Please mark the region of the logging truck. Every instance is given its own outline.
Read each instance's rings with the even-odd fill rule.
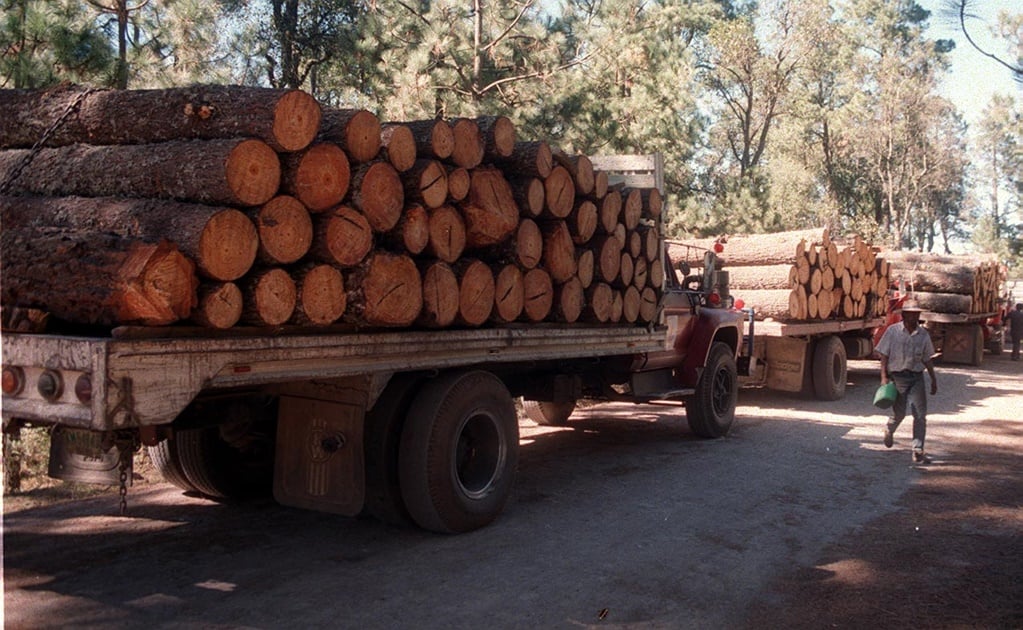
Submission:
[[[38,333],[5,331],[2,340],[3,429],[10,432],[26,426],[51,426],[51,477],[120,485],[123,497],[131,479],[132,453],[142,445],[167,481],[185,490],[224,500],[271,489],[278,503],[351,516],[366,512],[388,522],[411,522],[432,532],[455,533],[481,528],[500,514],[510,494],[518,459],[518,423],[514,400],[521,396],[526,414],[541,424],[564,424],[579,399],[642,401],[672,399],[684,401],[689,426],[698,436],[723,437],[733,423],[737,394],[737,363],[744,316],[729,305],[710,252],[703,275],[679,279],[658,235],[650,275],[662,279],[656,302],[635,307],[649,309],[647,325],[617,326],[553,321],[403,330],[345,326],[318,328],[285,326],[214,329],[194,326],[119,326],[103,329],[85,326]],[[626,183],[661,173],[656,159],[593,159],[594,165]]]

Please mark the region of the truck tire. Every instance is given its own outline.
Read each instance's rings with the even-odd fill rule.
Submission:
[[[197,490],[188,480],[182,471],[177,452],[177,446],[174,438],[170,437],[153,446],[147,446],[146,449],[151,461],[164,480],[176,486],[186,492],[196,492]]]
[[[498,377],[484,371],[455,371],[423,384],[413,403],[402,434],[399,457],[401,493],[411,517],[421,528],[440,533],[459,533],[474,530],[489,524],[500,513],[510,494],[518,461],[518,423],[511,395]]]
[[[366,486],[364,512],[383,522],[393,525],[409,525],[411,521],[400,490],[399,457],[401,434],[408,411],[421,383],[422,377],[410,374],[404,374],[393,377],[383,391],[375,404],[367,413],[364,428],[364,443]]]
[[[182,472],[188,481],[199,493],[213,499],[238,499],[269,495],[272,491],[277,407],[275,398],[269,405],[263,398],[246,398],[215,403],[204,409],[195,411],[209,417],[219,417],[227,420],[221,424],[175,431],[178,459]]]
[[[711,347],[704,370],[697,384],[695,394],[687,398],[685,403],[687,420],[691,431],[700,437],[709,438],[719,438],[725,436],[733,423],[737,401],[737,371],[734,354],[727,344],[716,341]]]
[[[847,356],[845,348],[840,339],[835,336],[827,336],[817,341],[813,354],[812,369],[812,376],[814,392],[817,399],[825,401],[834,401],[843,398],[846,390],[847,380]]]
[[[575,401],[558,403],[549,401],[540,401],[523,399],[523,408],[526,415],[534,422],[538,425],[549,426],[565,426],[574,410],[576,405]]]

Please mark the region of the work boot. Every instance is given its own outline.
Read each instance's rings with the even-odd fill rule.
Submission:
[[[913,451],[913,463],[918,464],[926,465],[931,463],[931,459],[922,451]]]
[[[885,427],[883,442],[886,448],[892,448],[893,444],[893,435],[891,430],[889,427]]]

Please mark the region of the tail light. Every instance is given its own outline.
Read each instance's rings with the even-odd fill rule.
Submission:
[[[24,372],[20,367],[6,366],[2,369],[2,376],[0,388],[4,394],[13,396],[18,394],[23,390],[25,382]]]
[[[717,292],[713,292],[709,294],[707,299],[709,304],[713,306],[717,306],[721,304],[721,296]]]
[[[91,377],[87,374],[81,374],[76,380],[74,390],[76,396],[80,402],[87,404],[91,402],[92,394]]]
[[[51,402],[59,400],[63,393],[63,380],[60,374],[53,370],[45,370],[39,377],[37,381],[37,390],[44,399]]]

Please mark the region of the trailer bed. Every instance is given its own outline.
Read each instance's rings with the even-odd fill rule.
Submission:
[[[775,321],[756,321],[754,325],[755,334],[760,335],[777,337],[786,336],[792,337],[825,334],[833,334],[843,332],[876,328],[884,323],[884,318],[874,319],[838,320],[825,320],[814,322],[806,322],[790,323]]]

